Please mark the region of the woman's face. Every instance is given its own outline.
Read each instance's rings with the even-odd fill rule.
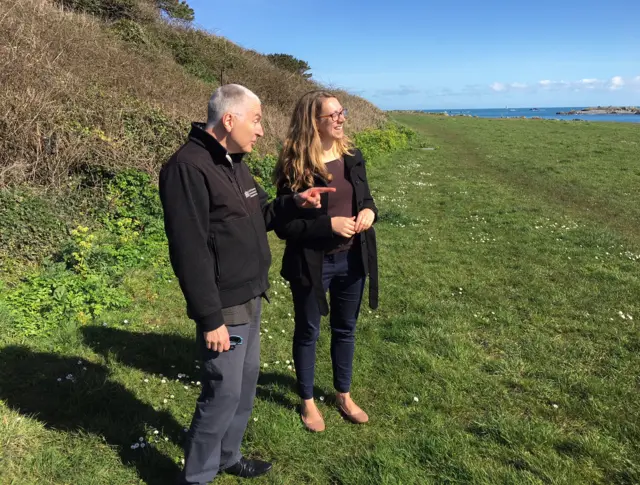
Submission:
[[[343,128],[345,121],[346,112],[336,98],[325,98],[322,103],[322,106],[318,115],[317,124],[319,134],[321,139],[324,141],[341,139],[344,135]]]

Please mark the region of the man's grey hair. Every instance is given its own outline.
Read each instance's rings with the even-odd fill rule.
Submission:
[[[256,101],[260,104],[260,100],[257,95],[244,86],[236,84],[226,84],[215,90],[210,99],[208,105],[208,114],[206,128],[211,129],[219,123],[225,113],[234,113],[240,115],[244,114],[247,101]]]

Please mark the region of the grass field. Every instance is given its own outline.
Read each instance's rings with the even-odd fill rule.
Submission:
[[[396,118],[419,132],[417,147],[368,162],[369,177],[382,217],[377,226],[381,276],[381,302],[379,311],[363,310],[358,329],[353,396],[372,418],[366,427],[345,423],[333,406],[327,328],[325,324],[318,352],[317,393],[328,430],[321,434],[306,433],[297,417],[293,370],[288,369],[293,324],[289,291],[278,276],[283,245],[273,237],[272,303],[263,314],[262,371],[254,413],[244,443],[246,453],[275,460],[273,472],[251,483],[278,484],[640,484],[640,214],[640,127],[631,125],[521,120],[489,120],[400,115]],[[185,316],[182,297],[175,281],[163,266],[131,272],[125,284],[136,302],[128,311],[110,313],[94,323],[77,328],[71,323],[46,340],[0,336],[0,483],[5,484],[172,484],[181,458],[181,442],[199,391],[193,325]],[[225,475],[215,483],[230,484],[241,482]],[[9,320],[0,313],[0,323],[6,328]],[[131,448],[142,437],[145,447]]]

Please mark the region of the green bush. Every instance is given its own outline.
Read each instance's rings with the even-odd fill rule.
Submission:
[[[112,30],[117,33],[120,38],[126,42],[128,42],[142,46],[149,46],[153,44],[153,40],[149,35],[149,34],[141,24],[131,19],[126,18],[119,20],[112,25]]]
[[[257,183],[266,191],[270,198],[274,198],[276,194],[276,188],[273,182],[272,175],[278,158],[274,155],[269,155],[263,156],[251,154],[244,159]]]
[[[36,262],[40,260],[43,253],[50,253],[55,250],[66,236],[66,227],[59,213],[56,213],[56,205],[42,196],[19,190],[2,190],[0,194],[0,242],[1,260],[8,256],[29,261]]]
[[[137,0],[58,0],[59,4],[67,8],[101,17],[109,20],[128,19],[136,19],[140,18],[140,12]]]
[[[148,9],[149,3],[166,14],[170,19],[179,20],[190,22],[194,20],[194,10],[189,6],[185,0],[57,0],[57,3],[67,8],[97,16],[109,20],[117,20],[124,19],[146,21],[153,20],[142,12]]]
[[[106,275],[95,273],[84,275],[69,271],[64,263],[53,263],[44,266],[40,271],[27,277],[22,283],[7,292],[4,297],[13,320],[15,330],[26,336],[45,335],[68,320],[74,320],[83,324],[98,316],[106,309],[123,307],[130,303],[129,298],[115,282],[110,282]]]
[[[126,109],[122,110],[122,122],[125,138],[140,150],[144,149],[154,154],[155,158],[165,162],[177,147],[184,142],[187,128],[187,122],[174,119],[169,117],[160,109],[132,99]]]
[[[296,58],[288,54],[270,54],[265,56],[275,65],[281,69],[297,74],[306,79],[311,78],[312,74],[308,72],[311,69],[307,62]]]
[[[354,135],[354,141],[356,145],[362,152],[365,159],[369,160],[383,154],[406,148],[415,139],[416,135],[414,131],[401,125],[394,123],[387,123],[384,127],[376,129],[371,129],[365,130]]]
[[[232,69],[242,68],[248,60],[240,55],[237,47],[230,43],[225,39],[211,36],[201,31],[188,28],[178,29],[165,29],[158,32],[158,37],[171,52],[176,62],[182,66],[189,73],[208,83],[216,85],[220,84],[224,73]]]
[[[152,183],[148,174],[133,169],[116,174],[104,183],[105,200],[94,203],[101,210],[96,214],[96,228],[80,225],[70,231],[65,240],[55,255],[44,262],[40,268],[29,274],[16,284],[5,289],[0,299],[0,305],[12,318],[14,330],[26,335],[43,335],[68,321],[84,324],[97,317],[105,310],[126,307],[131,301],[123,289],[121,283],[129,269],[151,265],[169,267],[162,217],[162,211],[156,186]]]

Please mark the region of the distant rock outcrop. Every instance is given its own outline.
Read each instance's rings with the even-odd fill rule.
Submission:
[[[581,110],[573,110],[565,112],[557,112],[556,115],[591,115],[614,114],[636,115],[640,115],[640,108],[636,107],[603,107],[597,106],[599,107],[593,107],[585,108]]]

